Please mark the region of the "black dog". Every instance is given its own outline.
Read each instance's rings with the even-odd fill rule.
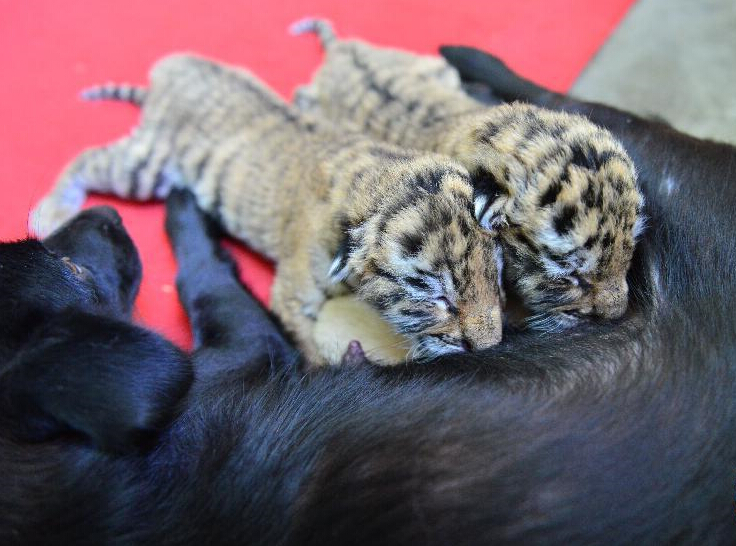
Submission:
[[[625,143],[640,170],[650,223],[630,273],[632,305],[628,317],[615,325],[593,325],[562,336],[513,335],[502,345],[481,355],[447,359],[434,365],[382,370],[361,365],[302,377],[294,352],[265,313],[237,283],[230,261],[219,249],[190,197],[176,192],[169,198],[167,227],[180,264],[179,291],[195,331],[195,380],[190,391],[189,361],[163,340],[123,321],[137,282],[128,243],[120,239],[116,255],[102,231],[92,231],[113,260],[100,264],[77,257],[75,244],[59,251],[85,270],[57,257],[38,258],[45,252],[37,242],[1,246],[2,348],[0,458],[0,543],[275,543],[484,544],[498,542],[547,543],[732,543],[736,534],[733,487],[736,482],[736,393],[733,214],[736,199],[734,147],[692,139],[665,126],[601,106],[582,104],[520,79],[482,53],[445,49],[467,77],[485,84],[504,99],[519,98],[580,111],[613,130]],[[63,312],[83,314],[88,321],[62,318]]]
[[[103,479],[112,453],[134,453],[144,450],[167,423],[192,382],[192,371],[189,359],[166,340],[129,322],[130,310],[140,279],[140,263],[135,249],[114,209],[102,207],[86,211],[43,243],[30,240],[0,244],[0,460],[0,544],[53,541],[55,536],[84,537],[94,526],[104,526],[104,522],[84,519],[84,506],[107,506],[110,496]]]
[[[657,249],[661,232],[675,248],[686,248],[691,239],[672,229],[672,221],[650,229],[650,239],[636,268],[664,272],[632,318],[641,327],[623,326],[630,343],[614,336],[567,347],[568,378],[576,368],[586,377],[567,386],[541,375],[513,372],[513,356],[500,351],[483,365],[464,360],[468,373],[456,372],[460,364],[380,371],[365,365],[301,377],[293,353],[267,315],[238,285],[229,260],[206,233],[207,225],[186,193],[169,197],[167,226],[180,264],[179,290],[195,331],[195,381],[171,424],[158,436],[153,449],[118,454],[137,440],[114,432],[130,427],[106,427],[113,443],[63,433],[85,429],[73,423],[37,438],[25,434],[2,442],[3,509],[0,513],[1,543],[276,543],[483,544],[491,542],[728,542],[733,538],[732,488],[736,458],[732,322],[721,310],[730,304],[730,290],[700,302],[699,284],[682,282],[692,257]],[[186,362],[166,344],[147,356],[138,354],[128,363],[159,408],[171,408],[173,399],[150,385],[166,374],[187,383]],[[88,392],[115,394],[112,378],[130,373],[117,367],[108,377],[85,370],[86,386],[78,391],[80,403]],[[541,343],[514,362],[522,370],[528,361],[555,366],[556,358]],[[17,414],[3,421],[4,438],[20,424],[35,423],[35,412]],[[140,404],[137,396],[116,400],[117,416]],[[49,390],[48,383],[26,383],[39,401]],[[495,364],[506,370],[500,377],[482,371]],[[161,374],[161,353],[172,355]],[[16,383],[2,379],[4,393]],[[700,326],[708,306],[708,328]],[[117,454],[101,451],[111,444]]]
[[[192,374],[188,358],[165,340],[128,322],[140,279],[140,264],[137,253],[116,212],[107,206],[85,211],[43,243],[31,240],[0,245],[0,394],[0,416],[4,430],[13,438],[34,443],[57,437],[75,437],[101,449],[126,451],[141,447],[152,434],[166,422],[167,415],[190,386]],[[20,462],[7,459],[4,463],[1,489],[6,492],[19,482],[23,475],[12,470]]]
[[[160,443],[159,435],[186,403],[188,390],[194,400],[200,386],[209,382],[210,373],[221,380],[232,367],[244,378],[250,370],[261,370],[270,357],[278,356],[284,362],[295,362],[295,352],[283,340],[267,315],[238,284],[229,258],[221,254],[204,231],[205,221],[192,211],[193,229],[172,231],[189,237],[185,253],[179,255],[181,278],[178,289],[193,323],[198,349],[191,359],[162,337],[130,323],[131,308],[140,283],[141,269],[138,253],[113,208],[99,207],[83,212],[43,242],[28,240],[0,245],[0,421],[0,543],[91,543],[128,541],[129,535],[117,533],[121,526],[140,527],[139,506],[128,506],[147,471],[145,454]],[[193,362],[197,363],[200,372],[195,383]]]

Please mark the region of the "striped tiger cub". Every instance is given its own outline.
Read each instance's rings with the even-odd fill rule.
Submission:
[[[457,162],[436,154],[404,150],[360,136],[335,131],[334,126],[298,112],[248,72],[189,55],[173,55],[158,62],[151,71],[149,89],[110,85],[87,91],[86,97],[130,100],[142,107],[141,121],[130,135],[104,147],[88,149],[69,164],[50,193],[33,213],[33,224],[42,235],[76,212],[89,190],[138,200],[163,198],[173,185],[191,188],[202,208],[214,216],[227,232],[277,263],[271,306],[314,364],[325,362],[313,339],[314,320],[326,299],[348,288],[373,307],[412,344],[410,356],[416,359],[489,347],[502,339],[497,263],[501,255],[491,234],[481,229],[473,216],[473,192],[468,171]]]
[[[463,92],[457,72],[442,59],[372,46],[360,40],[337,40],[329,22],[307,18],[292,26],[292,33],[317,32],[327,56],[310,85],[300,88],[294,97],[297,106],[374,137],[403,146],[436,151],[456,158],[470,171],[475,189],[474,214],[484,228],[497,229],[504,254],[505,281],[533,313],[528,325],[551,330],[572,326],[584,315],[595,315],[610,319],[620,317],[626,310],[628,298],[627,274],[636,238],[642,229],[641,209],[644,201],[637,187],[635,167],[622,146],[609,132],[591,123],[586,118],[518,103],[488,107],[479,104]]]

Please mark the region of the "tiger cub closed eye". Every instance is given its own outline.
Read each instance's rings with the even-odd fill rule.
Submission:
[[[488,347],[501,341],[501,322],[497,268],[498,252],[494,240],[473,218],[473,192],[468,173],[460,164],[437,154],[407,151],[354,134],[336,132],[333,125],[302,115],[249,73],[192,56],[178,55],[163,59],[152,68],[149,89],[110,85],[88,91],[89,98],[118,98],[142,105],[141,122],[130,135],[109,145],[85,151],[66,168],[50,195],[35,210],[32,223],[44,233],[77,211],[88,190],[137,199],[163,198],[174,184],[191,188],[202,208],[215,216],[228,232],[277,262],[271,306],[314,363],[324,361],[314,341],[314,319],[325,300],[346,285],[414,343],[412,356],[421,357]]]
[[[626,311],[628,290],[626,275],[633,253],[635,240],[642,228],[642,197],[637,188],[635,167],[620,143],[607,131],[578,116],[518,103],[486,108],[463,93],[458,74],[444,59],[371,46],[365,42],[337,40],[328,22],[310,19],[294,24],[293,32],[316,31],[326,51],[326,58],[310,85],[297,91],[295,102],[302,110],[309,110],[388,142],[445,153],[458,159],[471,173],[475,190],[475,216],[484,227],[498,231],[504,254],[505,280],[535,314],[528,324],[550,330],[574,324],[582,314],[616,319]]]

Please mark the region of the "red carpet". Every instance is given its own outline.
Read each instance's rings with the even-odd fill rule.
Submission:
[[[0,193],[4,204],[0,218],[0,241],[25,237],[29,210],[50,185],[65,163],[84,148],[121,137],[138,119],[134,107],[108,103],[83,103],[76,98],[80,88],[112,80],[145,84],[148,67],[160,56],[178,50],[194,51],[251,69],[288,98],[296,84],[306,82],[322,58],[315,38],[292,37],[287,34],[287,25],[304,16],[323,16],[333,21],[339,35],[360,37],[376,43],[432,54],[440,43],[460,43],[484,48],[500,55],[522,73],[558,90],[566,90],[628,9],[634,0],[525,0],[509,1],[457,0],[450,2],[411,0],[376,0],[369,2],[339,2],[334,0],[209,2],[190,0],[130,0],[123,2],[36,0],[29,2],[0,0],[0,64],[4,72],[0,95]],[[185,346],[190,343],[185,316],[178,304],[174,288],[175,264],[163,233],[163,207],[159,204],[132,204],[94,197],[89,204],[111,203],[118,208],[142,255],[145,275],[137,307],[137,318]],[[237,254],[245,280],[262,300],[267,298],[272,275],[270,266],[239,248]]]

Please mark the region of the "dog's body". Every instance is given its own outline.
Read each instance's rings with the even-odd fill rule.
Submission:
[[[125,456],[147,450],[167,424],[192,382],[192,368],[189,358],[160,336],[129,323],[131,309],[142,274],[137,253],[115,210],[102,207],[85,212],[44,242],[29,240],[0,245],[0,468],[0,538],[1,544],[76,541],[101,532],[114,499],[105,481],[116,474]]]
[[[257,304],[237,284],[229,263],[204,232],[192,201],[175,194],[169,203],[168,229],[181,267],[179,290],[195,331],[195,384],[152,450],[137,454],[109,455],[68,438],[45,437],[40,445],[11,433],[29,417],[21,412],[2,422],[0,543],[105,543],[322,544],[655,543],[731,543],[736,535],[733,492],[736,475],[736,390],[734,298],[736,255],[731,239],[736,192],[729,169],[736,154],[733,148],[695,140],[658,125],[636,120],[636,131],[622,134],[641,171],[650,222],[630,271],[631,313],[618,325],[592,325],[564,335],[511,334],[503,344],[479,355],[447,358],[442,364],[386,369],[358,365],[301,376],[290,348]],[[101,445],[122,446],[112,428],[112,440]],[[0,375],[3,394],[14,386]],[[11,465],[21,452],[26,465]],[[667,176],[678,182],[667,192]],[[138,364],[139,374],[156,373]],[[616,131],[616,114],[607,125]]]

